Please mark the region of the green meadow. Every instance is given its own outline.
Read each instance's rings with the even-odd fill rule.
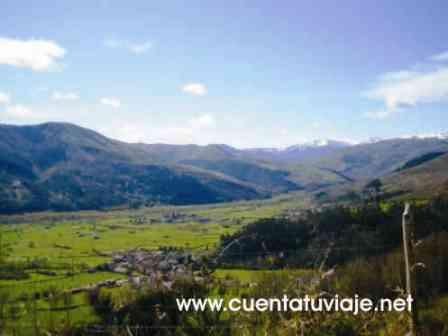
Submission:
[[[133,210],[121,209],[106,211],[90,211],[71,213],[38,213],[12,216],[0,218],[1,225],[0,256],[5,261],[37,266],[26,270],[24,279],[0,279],[0,293],[17,312],[17,318],[12,327],[24,330],[33,323],[41,325],[63,325],[69,322],[73,324],[89,321],[95,321],[96,316],[87,303],[86,293],[72,294],[68,302],[49,303],[48,294],[52,292],[62,293],[70,289],[94,284],[100,281],[126,278],[125,275],[107,272],[88,273],[88,269],[109,260],[112,252],[137,248],[154,249],[165,247],[179,247],[199,254],[213,251],[216,247],[221,235],[234,233],[245,225],[257,219],[279,215],[287,209],[300,208],[305,202],[295,195],[288,195],[264,201],[254,201],[198,206],[171,207],[165,206]],[[227,277],[235,278],[244,283],[255,280],[262,272],[247,270],[218,270],[214,275],[220,278]],[[33,316],[27,313],[27,306],[31,302],[37,306],[37,315]]]

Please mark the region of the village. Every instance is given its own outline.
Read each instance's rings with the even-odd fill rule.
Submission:
[[[191,253],[176,249],[165,249],[153,251],[142,249],[134,249],[136,250],[122,251],[113,253],[110,262],[98,265],[88,270],[89,273],[104,272],[110,272],[120,274],[127,275],[129,279],[108,279],[94,284],[72,289],[72,293],[87,291],[102,287],[119,287],[128,284],[135,288],[161,288],[170,289],[176,279],[188,277],[194,277],[195,281],[202,281],[203,279],[196,274],[204,265],[194,256]]]

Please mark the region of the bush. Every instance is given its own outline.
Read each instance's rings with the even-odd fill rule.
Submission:
[[[4,263],[0,263],[0,280],[19,280],[28,279],[30,275],[25,272],[25,268],[23,264],[14,262],[2,262]]]

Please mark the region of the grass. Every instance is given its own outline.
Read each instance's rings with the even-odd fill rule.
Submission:
[[[231,278],[239,280],[242,284],[246,284],[260,280],[263,276],[270,275],[279,275],[286,274],[290,276],[299,277],[302,275],[310,273],[310,270],[296,269],[267,270],[259,270],[237,269],[217,269],[214,273],[215,277],[223,279],[226,278]]]
[[[72,276],[57,276],[53,277],[43,276],[32,276],[30,279],[21,281],[14,280],[2,281],[0,288],[0,291],[7,291],[11,300],[19,298],[25,295],[29,297],[33,294],[38,293],[42,294],[51,287],[59,291],[63,291],[74,288],[94,284],[100,281],[111,279],[122,279],[126,277],[124,275],[108,272],[98,272],[96,273],[83,273],[75,274]]]
[[[34,335],[34,322],[39,330],[57,328],[68,325],[77,325],[99,321],[93,309],[89,304],[85,293],[79,293],[70,297],[70,302],[64,304],[63,299],[56,303],[55,307],[51,307],[48,301],[43,299],[27,302],[23,301],[18,304],[19,310],[17,317],[14,321],[7,321],[7,330],[18,335]],[[27,312],[27,306],[34,304],[36,308],[33,313]]]
[[[172,246],[195,249],[213,248],[221,235],[235,232],[244,225],[255,220],[277,215],[287,208],[303,206],[303,200],[283,196],[272,200],[231,203],[201,206],[166,207],[146,208],[134,211],[113,211],[101,213],[95,212],[80,212],[71,214],[63,213],[52,213],[18,216],[11,218],[0,218],[6,224],[0,226],[3,233],[3,255],[18,258],[47,257],[51,259],[74,258],[79,262],[94,264],[102,262],[103,258],[98,258],[98,252],[103,253],[120,250],[138,248],[156,249],[162,246]],[[172,212],[180,213],[183,217],[173,223],[164,222],[163,216]],[[206,219],[206,222],[199,222],[198,218]]]
[[[71,222],[58,224],[50,227],[44,224],[21,224],[17,235],[9,234],[9,240],[11,247],[10,256],[32,257],[47,256],[53,259],[69,258],[73,257],[78,261],[94,264],[102,260],[98,257],[98,253],[109,253],[113,251],[139,248],[155,249],[161,246],[172,246],[188,248],[204,248],[208,245],[214,245],[222,234],[233,232],[241,226],[233,225],[225,226],[221,224],[200,224],[191,222],[176,224],[161,224],[139,225],[130,224],[119,220],[113,221],[99,221],[95,223],[96,231],[91,224],[75,223]]]
[[[55,272],[53,276],[39,274],[34,270],[28,270],[29,278],[22,280],[0,280],[0,292],[7,291],[11,301],[18,301],[20,315],[13,325],[25,327],[30,325],[32,316],[26,314],[25,301],[35,293],[43,293],[51,288],[55,288],[60,291],[92,284],[102,280],[123,278],[122,275],[107,272],[87,273],[88,268],[103,263],[109,259],[106,255],[114,251],[138,248],[155,249],[166,246],[173,246],[196,251],[213,250],[219,241],[221,235],[233,233],[245,225],[255,220],[278,215],[286,209],[303,207],[306,201],[298,194],[278,196],[274,199],[209,205],[172,207],[165,206],[132,210],[90,211],[70,213],[54,213],[48,212],[0,217],[0,260],[17,261],[45,259],[45,268]],[[44,328],[50,324],[63,325],[69,315],[71,323],[94,321],[96,317],[90,307],[85,305],[85,294],[73,295],[73,302],[81,307],[68,311],[50,312],[48,300],[40,299],[36,300],[39,311],[37,318],[39,324]],[[234,276],[243,281],[252,281],[258,271],[236,270],[217,270],[217,276]],[[166,216],[173,213],[181,214],[174,222],[167,222]]]

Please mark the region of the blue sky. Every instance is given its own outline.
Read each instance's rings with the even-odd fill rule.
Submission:
[[[285,146],[320,138],[361,141],[374,137],[386,138],[419,134],[439,134],[447,131],[448,87],[448,1],[436,1],[193,1],[31,1],[3,0],[0,9],[0,123],[33,124],[48,121],[71,122],[100,131],[109,136],[126,141],[181,143],[225,143],[239,147]]]

